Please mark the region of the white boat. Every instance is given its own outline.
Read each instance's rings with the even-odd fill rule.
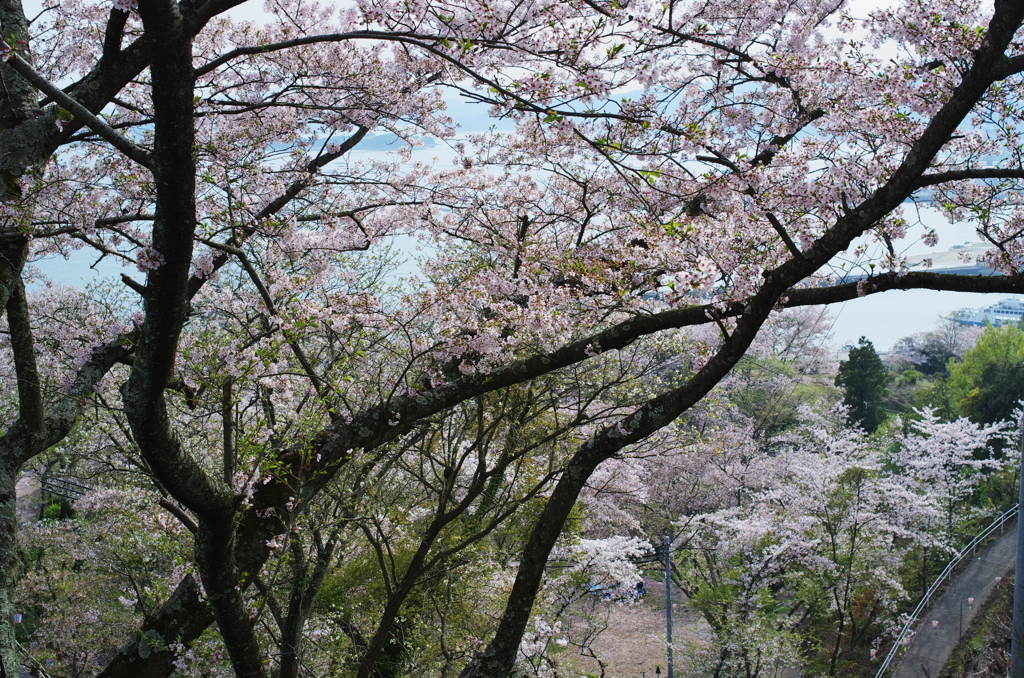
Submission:
[[[1024,315],[1024,301],[1010,298],[1002,300],[991,306],[979,309],[963,309],[957,313],[959,322],[968,325],[983,325],[987,323],[996,326],[1007,323],[1019,323]]]

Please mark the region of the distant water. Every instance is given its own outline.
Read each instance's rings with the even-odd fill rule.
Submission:
[[[855,344],[861,335],[867,337],[878,351],[888,351],[898,339],[914,333],[933,330],[940,316],[965,308],[980,308],[990,306],[1005,298],[1023,298],[1019,295],[1003,295],[925,290],[894,290],[832,306],[828,308],[836,319],[833,325],[833,345],[838,348],[846,344]]]
[[[132,265],[122,266],[121,261],[108,257],[98,261],[99,257],[89,250],[79,250],[71,253],[67,259],[58,255],[35,260],[32,265],[52,283],[76,287],[83,287],[102,278],[118,280],[123,272],[143,283],[146,277]]]
[[[836,350],[846,344],[855,344],[861,335],[867,337],[878,351],[888,351],[898,339],[914,333],[929,331],[935,327],[940,316],[965,308],[979,308],[989,306],[1004,298],[1022,298],[1017,295],[996,295],[956,292],[942,292],[930,290],[894,290],[830,306],[829,311],[835,319],[832,330],[832,343]],[[100,277],[117,278],[122,271],[142,282],[145,276],[132,268],[122,268],[113,262],[102,261],[95,269],[89,267],[95,260],[77,252],[69,261],[56,257],[36,263],[53,282],[75,286],[81,286]]]
[[[926,290],[894,290],[830,306],[829,310],[835,319],[832,332],[832,343],[836,350],[847,344],[855,344],[861,335],[871,340],[878,351],[888,351],[899,338],[933,329],[941,316],[965,308],[980,308],[992,305],[1004,298],[1023,298],[1018,295],[994,295]],[[35,263],[53,282],[80,287],[100,277],[117,279],[122,271],[142,282],[145,276],[132,266],[123,268],[109,257],[90,268],[96,261],[96,257],[84,251],[77,251],[67,260],[57,256]],[[898,251],[906,255],[929,254],[977,239],[971,224],[949,224],[931,212],[922,209],[918,215],[922,223],[912,229],[905,240],[897,242]],[[442,163],[450,162],[455,153],[448,147],[439,144],[431,148],[423,148],[413,151],[419,155],[438,158]],[[936,228],[942,235],[942,243],[935,250],[922,246],[921,239],[925,226]],[[410,239],[394,243],[398,250],[411,256],[415,254],[415,245]],[[414,274],[415,266],[408,262],[397,272],[402,275]],[[870,259],[880,257],[880,246],[873,244]]]

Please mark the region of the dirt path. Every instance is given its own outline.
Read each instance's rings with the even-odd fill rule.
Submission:
[[[1008,528],[993,544],[976,556],[932,607],[923,614],[915,630],[915,635],[906,654],[895,672],[891,674],[895,678],[936,678],[948,659],[959,640],[962,629],[966,629],[977,610],[995,586],[996,577],[1003,575],[1015,562],[1016,524]],[[969,604],[969,598],[974,598],[973,605]]]
[[[642,603],[602,602],[608,614],[607,628],[594,643],[594,650],[606,663],[605,678],[655,678],[660,667],[662,678],[667,675],[666,646],[665,584],[645,577],[648,594]],[[689,606],[683,592],[673,587],[674,616],[673,623],[673,642],[677,665],[687,649],[687,644],[695,641],[706,622]],[[601,674],[596,660],[584,657],[576,657],[571,664],[580,671],[596,676]]]
[[[19,525],[37,521],[39,517],[39,506],[41,494],[41,489],[39,477],[33,473],[23,473],[16,483],[17,505],[17,518]]]

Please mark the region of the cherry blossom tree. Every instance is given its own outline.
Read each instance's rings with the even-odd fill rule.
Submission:
[[[77,503],[79,516],[73,520],[48,520],[29,525],[21,533],[25,564],[17,595],[17,608],[23,616],[19,629],[34,668],[43,667],[48,673],[72,676],[92,676],[104,666],[110,648],[118,646],[173,589],[190,562],[186,528],[159,506],[146,491],[96,490]]]
[[[268,647],[250,605],[252,589],[296,524],[341,475],[410,440],[429,421],[550,377],[574,380],[613,409],[597,420],[577,406],[517,547],[513,578],[486,643],[461,669],[464,676],[506,676],[515,662],[545,576],[545,565],[596,468],[665,428],[705,397],[737,365],[772,312],[909,287],[1020,293],[1018,88],[1021,3],[908,3],[855,20],[835,2],[425,2],[368,1],[334,8],[303,1],[275,3],[264,26],[230,19],[236,0],[137,0],[104,5],[69,0],[30,18],[18,0],[1,1],[0,121],[0,293],[13,372],[0,456],[0,673],[18,673],[11,608],[16,554],[15,482],[24,464],[67,437],[97,390],[127,424],[123,433],[171,509],[193,528],[193,569],[99,675],[165,676],[213,622],[236,676],[266,676]],[[140,274],[123,276],[138,311],[99,328],[51,390],[40,376],[53,351],[26,287],[34,257],[80,248],[135,264]],[[911,200],[932,201],[955,220],[971,219],[992,246],[985,261],[1007,276],[979,278],[908,270],[892,245],[912,225],[904,206]],[[634,369],[633,348],[674,330],[708,325],[720,338],[688,348],[679,380],[610,388]],[[361,278],[350,258],[400,236],[422,239],[429,258],[401,295]],[[371,131],[386,131],[412,143],[425,134],[449,144],[457,159],[451,168],[418,163],[408,150],[363,161],[352,154]],[[834,281],[824,267],[864,235],[890,246],[866,280]],[[461,136],[445,111],[445,90],[515,127]],[[361,674],[375,669],[367,652]]]
[[[969,351],[982,333],[982,327],[961,324],[955,314],[940,317],[935,330],[905,337],[897,341],[886,357],[887,362],[892,368],[902,372],[907,369],[915,369],[927,375],[943,375],[948,374],[947,366],[950,359],[962,360],[964,355]]]
[[[805,408],[801,429],[783,435],[783,451],[765,461],[761,487],[741,504],[729,501],[699,516],[680,516],[681,533],[675,547],[681,585],[710,626],[710,637],[694,652],[687,667],[696,675],[768,675],[795,663],[814,675],[843,675],[844,665],[866,656],[873,643],[898,623],[897,612],[909,594],[900,575],[919,551],[948,545],[949,526],[971,519],[974,508],[962,500],[977,484],[976,469],[997,467],[999,462],[968,459],[999,435],[1000,427],[981,428],[966,420],[942,424],[929,411],[909,432],[892,440],[869,438],[863,430],[845,427],[841,410],[819,415]],[[950,500],[951,491],[962,501]]]
[[[1004,433],[1010,426],[1006,421],[985,426],[976,424],[963,417],[952,422],[941,422],[933,410],[927,408],[918,413],[920,418],[908,422],[910,431],[898,439],[898,451],[891,460],[908,476],[914,478],[940,508],[942,517],[940,533],[947,548],[955,549],[959,543],[958,523],[969,517],[972,496],[978,489],[985,475],[1001,469],[1011,462],[995,452],[995,443],[1002,442]]]

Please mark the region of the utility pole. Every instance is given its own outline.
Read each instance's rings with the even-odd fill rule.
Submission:
[[[1013,612],[1013,629],[1011,643],[1011,655],[1010,678],[1024,678],[1024,659],[1021,646],[1024,639],[1024,520],[1018,511],[1017,524],[1017,537]],[[1024,507],[1024,418],[1022,418],[1021,427],[1021,469],[1018,475],[1019,493],[1019,507]]]
[[[671,572],[671,543],[670,538],[667,534],[664,538],[665,583],[666,587],[666,613],[667,635],[667,678],[674,678],[673,657],[672,624]]]

